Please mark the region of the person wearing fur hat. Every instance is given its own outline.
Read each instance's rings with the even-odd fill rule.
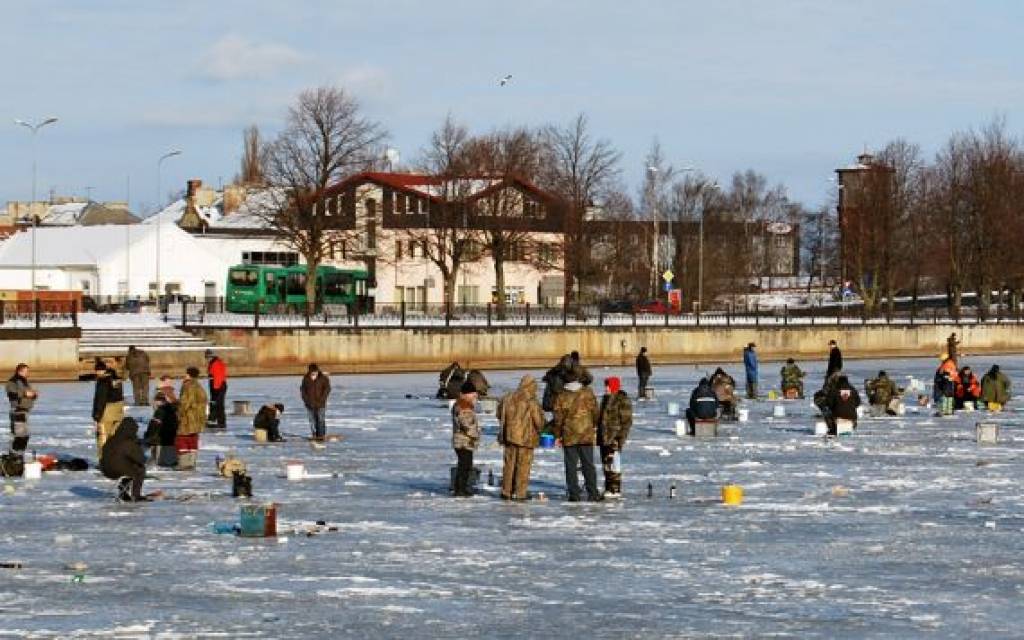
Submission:
[[[457,466],[454,487],[454,496],[459,497],[470,497],[474,494],[470,487],[470,479],[473,468],[473,454],[478,444],[481,434],[481,428],[475,410],[477,395],[475,387],[471,382],[467,381],[462,384],[459,395],[452,408],[452,416],[453,428],[452,445],[457,457]]]
[[[598,444],[600,448],[605,484],[605,496],[617,497],[621,495],[621,469],[616,470],[615,459],[616,454],[622,451],[632,425],[632,405],[627,393],[621,389],[621,380],[617,377],[610,377],[605,380],[605,392],[601,402],[598,418]]]

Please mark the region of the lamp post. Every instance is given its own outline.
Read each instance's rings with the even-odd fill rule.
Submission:
[[[705,186],[710,190],[715,191],[719,190],[719,184],[716,182],[710,185],[701,185],[701,208],[699,226],[699,243],[698,252],[699,256],[698,273],[698,313],[702,313],[703,309],[703,258],[704,236],[704,226],[706,206],[706,197],[703,192]]]
[[[159,307],[162,293],[161,272],[161,233],[162,221],[158,216],[156,224],[156,249],[155,253],[156,287],[156,302]],[[177,149],[173,149],[159,157],[157,164],[157,188],[156,211],[155,215],[160,215],[162,198],[161,191],[161,173],[162,163],[169,158],[181,155],[182,151]]]
[[[658,257],[659,235],[659,227],[657,201],[657,177],[658,168],[654,166],[647,166],[649,196],[652,209],[653,227],[653,238],[651,254],[651,284],[653,293],[657,298],[658,284]]]
[[[15,124],[26,128],[32,133],[32,188],[29,212],[32,226],[31,231],[31,300],[36,301],[36,274],[37,262],[36,239],[36,217],[33,213],[36,199],[37,179],[37,166],[36,135],[40,129],[59,120],[55,117],[50,117],[35,123],[24,120],[16,119]]]

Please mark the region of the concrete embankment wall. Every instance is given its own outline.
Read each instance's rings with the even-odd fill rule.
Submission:
[[[267,329],[193,328],[189,330],[217,344],[235,348],[222,351],[234,374],[289,373],[301,371],[307,362],[316,362],[335,373],[351,372],[436,370],[455,359],[464,365],[483,368],[510,368],[549,365],[563,354],[578,349],[590,364],[630,364],[639,346],[647,346],[657,364],[737,360],[744,345],[755,341],[762,360],[823,358],[829,339],[836,339],[847,357],[914,356],[937,356],[945,347],[947,336],[956,331],[966,352],[1024,352],[1024,325],[936,325],[911,326],[872,325],[784,327],[598,327],[580,328],[576,327],[408,329]]]
[[[30,365],[32,379],[73,379],[77,377],[79,363],[78,358],[78,350],[80,331],[74,328],[62,329],[0,329],[0,374],[5,381],[20,362]]]

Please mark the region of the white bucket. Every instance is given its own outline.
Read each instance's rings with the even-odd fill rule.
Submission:
[[[749,409],[744,408],[740,408],[738,411],[738,422],[747,422],[749,418]]]
[[[455,400],[453,399],[449,399],[448,402],[448,409],[451,410],[453,409],[455,402]]]
[[[679,403],[675,402],[669,402],[667,406],[668,414],[670,416],[679,416]]]
[[[975,403],[972,401],[966,401],[964,402],[964,406],[963,408],[965,412],[974,412],[975,410]]]
[[[853,421],[840,418],[836,419],[837,431],[837,435],[842,435],[849,434],[853,433],[854,423]]]
[[[676,435],[680,437],[684,437],[688,435],[688,423],[684,420],[675,420],[675,431]]]
[[[826,422],[822,421],[816,421],[813,430],[815,436],[823,436],[827,435],[828,431]]]
[[[297,462],[289,462],[286,466],[286,471],[287,479],[291,481],[300,480],[304,479],[305,473],[304,464]]]
[[[784,418],[786,415],[785,408],[782,404],[778,404],[774,406],[773,412],[773,416],[777,418]]]
[[[24,464],[23,477],[28,480],[39,480],[42,476],[42,463],[38,461],[32,461]]]
[[[858,406],[856,409],[856,414],[858,419],[864,418],[865,414],[865,410],[864,406]]]

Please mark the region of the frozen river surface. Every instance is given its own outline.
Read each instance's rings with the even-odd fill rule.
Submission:
[[[531,489],[551,496],[548,502],[506,503],[491,489],[468,501],[449,498],[450,430],[446,410],[432,399],[436,375],[335,376],[327,425],[345,440],[314,451],[298,436],[281,445],[255,445],[248,418],[229,418],[228,433],[204,435],[198,472],[157,471],[145,488],[163,490],[172,499],[141,505],[116,504],[111,483],[90,472],[49,474],[37,482],[14,481],[14,493],[0,494],[0,561],[23,563],[21,570],[0,569],[0,637],[429,637],[1020,637],[1024,591],[1023,413],[1000,413],[1001,443],[982,448],[973,441],[977,413],[946,419],[911,413],[902,419],[864,420],[855,436],[831,442],[807,433],[815,420],[808,402],[785,402],[787,418],[771,418],[774,402],[748,403],[752,419],[707,442],[677,437],[665,402],[684,401],[703,368],[656,367],[657,401],[640,403],[624,459],[624,500],[594,504],[564,503],[561,452],[539,450]],[[89,424],[90,384],[42,384],[31,448],[95,458]],[[249,464],[257,499],[279,503],[281,538],[249,539],[213,533],[212,522],[237,521],[239,508],[226,481],[214,475],[214,457],[234,451]],[[285,402],[285,433],[306,434],[294,378],[233,379],[228,397]],[[930,380],[933,360],[848,362],[851,378],[858,384],[882,365],[902,382],[908,374]],[[492,417],[477,464],[501,471]],[[282,477],[288,459],[302,459],[310,472],[340,476],[291,482]],[[742,484],[746,501],[737,509],[718,502],[722,484]],[[338,525],[338,531],[308,537],[289,530],[320,519]],[[1024,380],[1024,360],[996,357],[1014,380]],[[499,372],[490,376],[498,390],[510,389],[523,372]],[[762,389],[778,388],[778,365],[763,365]],[[594,369],[594,376],[623,375],[628,390],[636,383],[628,369]],[[72,581],[74,563],[87,564],[82,582]],[[971,363],[982,373],[994,359],[978,358]],[[809,366],[809,379],[818,384],[822,368]],[[672,482],[679,488],[676,500],[667,498]]]

